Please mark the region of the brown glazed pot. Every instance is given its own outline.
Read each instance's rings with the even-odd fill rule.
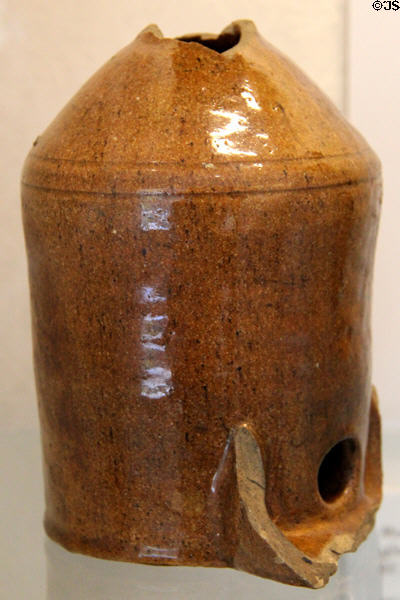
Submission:
[[[198,35],[166,40],[156,26],[150,26],[94,75],[35,142],[23,171],[22,197],[32,301],[33,342],[43,446],[46,493],[45,531],[68,549],[105,558],[155,564],[229,566],[291,584],[318,587],[326,583],[341,553],[355,549],[371,529],[381,494],[379,415],[370,377],[370,300],[372,267],[381,196],[380,165],[374,153],[321,92],[295,66],[261,38],[251,22],[239,20],[218,35]]]

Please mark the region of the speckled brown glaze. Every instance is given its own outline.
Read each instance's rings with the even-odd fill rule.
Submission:
[[[22,198],[31,287],[34,355],[43,443],[47,509],[44,522],[49,535],[69,549],[105,558],[157,564],[231,566],[291,584],[321,587],[335,569],[339,554],[356,548],[371,528],[380,499],[379,416],[370,378],[370,307],[371,277],[381,193],[379,162],[362,137],[352,129],[324,95],[291,63],[260,37],[251,21],[233,23],[223,35],[166,39],[154,25],[145,30],[90,79],[34,144],[23,170]]]

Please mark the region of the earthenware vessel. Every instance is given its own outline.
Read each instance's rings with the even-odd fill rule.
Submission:
[[[50,536],[70,550],[105,558],[155,564],[229,566],[295,585],[319,587],[326,583],[341,553],[355,549],[371,529],[381,493],[379,414],[371,386],[370,321],[371,277],[381,195],[380,164],[366,143],[301,71],[261,38],[251,21],[237,21],[219,34],[164,38],[156,26],[149,27],[98,71],[84,86],[34,144],[23,169],[22,196],[31,290],[34,355],[43,447],[46,494],[45,528]]]

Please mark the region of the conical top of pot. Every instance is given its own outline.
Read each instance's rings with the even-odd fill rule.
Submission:
[[[109,60],[77,93],[35,143],[25,165],[23,180],[26,184],[49,188],[112,194],[186,193],[284,190],[343,184],[373,177],[378,173],[379,163],[365,141],[347,122],[326,96],[290,61],[261,38],[251,21],[236,21],[218,35],[196,34],[178,39],[165,38],[156,26],[149,26],[130,44]]]

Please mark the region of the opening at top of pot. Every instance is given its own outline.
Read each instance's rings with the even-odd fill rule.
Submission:
[[[241,30],[237,27],[232,31],[224,31],[218,36],[213,36],[209,34],[205,34],[185,35],[176,39],[183,42],[194,42],[202,45],[221,54],[226,51],[231,49],[239,43],[241,36]]]

